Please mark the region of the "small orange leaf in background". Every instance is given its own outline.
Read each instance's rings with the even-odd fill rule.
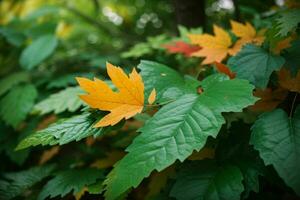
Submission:
[[[203,48],[191,55],[199,57],[205,57],[205,58],[202,63],[203,64],[211,64],[215,62],[215,61],[220,62],[224,59],[225,59],[228,54],[231,50],[229,48],[232,44],[230,36],[226,31],[219,27],[215,25],[214,24],[213,28],[215,36],[208,34],[190,34],[189,37],[191,41],[191,43],[199,46]]]
[[[41,165],[45,163],[51,159],[56,155],[59,153],[60,148],[59,146],[55,146],[53,147],[48,150],[44,151],[41,157],[40,156],[39,164]]]
[[[118,161],[125,156],[125,152],[121,151],[112,151],[108,153],[107,152],[106,158],[100,159],[95,161],[91,166],[91,167],[95,167],[101,169],[105,169],[111,167]]]
[[[254,105],[249,107],[249,109],[256,112],[259,112],[266,111],[264,112],[271,111],[277,107],[286,97],[288,93],[287,90],[280,88],[273,90],[269,88],[264,89],[266,90],[257,89],[255,90],[254,95],[255,96],[261,98],[261,99],[257,101]]]
[[[150,199],[161,192],[163,190],[167,183],[168,179],[175,176],[176,171],[174,165],[172,165],[162,171],[152,173],[149,179],[148,192],[146,195],[144,193],[142,197],[145,197],[145,199]]]
[[[230,78],[231,79],[235,78],[235,73],[232,72],[229,68],[229,67],[221,63],[217,62],[214,63],[216,68],[218,72],[228,75]]]
[[[282,68],[278,73],[279,83],[281,87],[293,92],[297,92],[300,93],[300,71],[298,71],[297,75],[294,77],[292,77],[290,71],[289,72],[286,68]]]
[[[84,78],[76,78],[81,88],[89,94],[81,95],[79,97],[91,107],[97,109],[105,111],[110,111],[110,113],[103,117],[94,127],[102,127],[110,125],[115,125],[124,118],[128,119],[132,117],[138,113],[142,112],[144,105],[144,84],[142,79],[135,69],[130,73],[128,77],[120,67],[117,67],[109,63],[106,65],[108,74],[114,84],[119,91],[115,92],[103,81],[95,78],[94,81]]]
[[[196,151],[193,152],[192,155],[191,154],[188,158],[188,160],[202,160],[208,158],[212,159],[213,157],[214,159],[215,153],[215,149],[206,147],[204,148],[198,152]]]
[[[164,48],[170,53],[179,53],[183,54],[187,57],[190,57],[192,54],[193,53],[201,49],[201,47],[193,45],[191,45],[182,41],[176,41],[178,42],[163,45]]]
[[[255,29],[250,23],[246,22],[245,24],[241,23],[231,20],[230,23],[231,23],[232,31],[236,36],[240,38],[235,44],[231,51],[230,52],[231,55],[234,55],[239,52],[243,45],[248,44],[246,43],[251,43],[259,45],[263,43],[264,39],[263,32],[259,33],[257,33]]]
[[[292,37],[287,37],[289,38],[286,38],[282,40],[277,43],[274,49],[272,49],[273,53],[277,54],[281,54],[279,53],[284,49],[288,48],[292,45],[290,44],[293,39]]]
[[[150,94],[148,98],[148,102],[150,105],[153,104],[156,98],[156,91],[157,90],[153,89]]]

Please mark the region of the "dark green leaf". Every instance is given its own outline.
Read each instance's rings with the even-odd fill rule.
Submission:
[[[241,171],[237,167],[229,165],[218,167],[214,163],[207,161],[198,161],[184,166],[180,172],[172,189],[170,195],[175,198],[179,200],[196,200],[194,199],[203,200],[240,200],[240,195],[244,189],[242,182],[243,178]]]
[[[300,50],[299,52],[300,46],[300,39],[296,40],[291,42],[291,47],[287,49],[286,50],[283,55],[286,60],[286,64],[285,66],[291,71],[294,76],[296,76],[297,73],[300,68]]]
[[[240,52],[235,56],[230,58],[228,62],[229,67],[235,72],[238,78],[249,80],[254,85],[259,88],[265,88],[269,82],[269,78],[272,72],[280,69],[283,65],[285,61],[284,57],[274,55],[255,45],[248,44],[244,46]]]
[[[264,161],[266,165],[273,165],[279,175],[285,182],[289,186],[294,189],[294,191],[300,196],[300,170],[299,172],[300,161],[300,106],[298,106],[292,118],[287,115],[282,109],[277,109],[273,111],[268,113],[262,114],[252,127],[252,136],[250,141],[259,152],[261,157]]]
[[[27,82],[29,79],[29,74],[25,72],[16,72],[18,73],[14,73],[8,76],[7,77],[0,80],[0,96],[7,92],[9,90],[14,86],[22,82]]]
[[[85,187],[87,187],[92,184],[96,183],[97,179],[104,179],[103,172],[97,169],[90,168],[90,169],[86,168],[88,169],[72,169],[65,171],[60,172],[56,174],[54,178],[49,181],[44,187],[41,192],[38,198],[38,200],[42,200],[47,198],[48,197],[53,198],[58,196],[62,198],[63,197],[69,193],[75,194],[79,192]]]
[[[29,188],[46,177],[50,175],[50,174],[54,169],[54,165],[45,165],[47,166],[42,166],[31,168],[30,169],[18,172],[8,173],[4,173],[3,175],[3,179],[0,180],[0,199],[6,200],[11,199],[20,195],[27,189]]]
[[[19,47],[17,46],[21,46],[26,38],[25,38],[24,34],[23,34],[20,32],[14,29],[6,27],[2,27],[1,29],[0,27],[0,34],[4,36],[9,43],[13,45]]]
[[[208,136],[216,137],[222,125],[225,121],[221,114],[223,112],[236,112],[240,111],[245,107],[254,103],[257,99],[251,95],[254,87],[244,80],[235,79],[229,80],[220,75],[213,75],[204,80],[202,84],[204,91],[201,95],[193,94],[184,95],[179,99],[165,106],[161,109],[148,121],[144,127],[140,129],[141,133],[126,150],[129,152],[115,167],[108,176],[106,182],[107,188],[106,196],[108,200],[114,199],[130,188],[136,186],[155,169],[160,171],[171,165],[178,159],[183,162],[194,150],[199,151],[205,144]]]
[[[54,112],[56,115],[65,111],[73,112],[77,110],[83,105],[84,105],[84,102],[80,100],[79,96],[78,95],[83,92],[82,91],[79,87],[69,87],[57,93],[50,95],[50,97],[40,102],[34,106],[33,111],[38,113],[41,115],[43,115],[47,113]]]
[[[68,143],[72,141],[78,141],[84,138],[92,135],[96,135],[98,136],[104,134],[107,128],[93,128],[94,124],[97,120],[90,115],[91,114],[84,114],[80,115],[67,119],[62,119],[51,125],[47,128],[39,131],[29,136],[20,142],[21,143],[17,146],[17,150],[26,148],[30,146],[43,145],[55,145],[57,144],[62,145]]]
[[[291,9],[293,10],[288,10],[282,13],[281,13],[279,18],[277,18],[277,23],[278,31],[277,35],[282,36],[287,36],[288,33],[296,29],[298,25],[300,22],[300,9]]]
[[[21,122],[25,119],[27,115],[30,111],[34,104],[34,100],[35,100],[37,96],[37,91],[36,89],[33,85],[29,84],[27,85],[22,85],[14,87],[8,94],[1,99],[0,104],[0,114],[2,118],[7,124],[11,125],[16,128],[19,124]]]
[[[39,64],[43,61],[53,53],[58,43],[57,38],[53,35],[44,35],[33,41],[29,46],[24,49],[21,55],[20,59],[20,63],[22,67],[29,70],[33,68]]]

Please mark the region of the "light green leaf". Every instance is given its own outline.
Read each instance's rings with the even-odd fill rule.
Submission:
[[[30,111],[34,104],[34,100],[35,100],[37,96],[37,92],[36,88],[32,85],[30,84],[26,84],[28,85],[22,85],[14,87],[8,94],[1,99],[0,104],[0,115],[4,121],[8,124],[13,126],[15,128],[25,119],[27,115]]]
[[[77,85],[76,77],[84,77],[88,78],[93,79],[94,75],[93,73],[74,73],[72,74],[67,74],[57,77],[53,77],[49,83],[47,85],[47,89],[60,88],[64,88],[71,85]],[[98,75],[97,78],[99,78]]]
[[[75,116],[68,119],[62,119],[51,125],[47,128],[39,131],[31,135],[30,135],[20,142],[16,149],[18,150],[26,148],[31,146],[42,145],[55,145],[57,144],[62,145],[68,143],[72,141],[78,141],[84,138],[92,135],[97,136],[104,134],[107,128],[93,128],[94,123],[98,121],[89,114],[86,113],[81,115]]]
[[[293,10],[288,10],[285,12],[281,13],[279,18],[276,19],[278,26],[277,24],[278,30],[277,35],[281,36],[282,37],[287,36],[287,34],[296,29],[298,25],[300,22],[300,9],[291,9]]]
[[[222,125],[225,121],[221,114],[223,112],[236,112],[240,111],[245,107],[254,103],[256,99],[252,94],[253,86],[248,83],[248,81],[236,79],[230,80],[224,80],[223,75],[213,75],[204,80],[202,84],[204,91],[201,95],[193,94],[187,94],[175,101],[165,106],[161,109],[140,129],[141,133],[126,150],[128,153],[124,158],[115,165],[115,167],[108,176],[105,182],[107,186],[106,196],[108,200],[115,199],[130,188],[139,186],[137,185],[154,170],[160,171],[171,165],[178,159],[182,162],[195,150],[198,151],[204,146],[208,137],[216,137]]]
[[[212,162],[206,160],[202,161],[194,162],[188,165],[185,165],[180,172],[173,187],[171,191],[170,196],[174,197],[179,200],[221,200],[240,200],[240,195],[244,189],[242,182],[243,178],[241,171],[237,167],[229,165],[222,166],[218,167]]]
[[[18,73],[14,73],[0,80],[0,96],[7,92],[9,90],[14,86],[22,82],[27,82],[29,79],[29,74],[25,72],[16,72]]]
[[[281,109],[277,109],[271,112],[262,114],[252,127],[252,134],[251,138],[250,143],[253,144],[255,149],[259,151],[261,157],[264,161],[266,165],[273,165],[279,175],[285,182],[289,186],[300,196],[300,173],[299,169],[300,163],[300,106],[298,106],[292,118],[287,115],[286,112]]]
[[[47,165],[43,166],[35,167],[23,171],[10,173],[4,173],[3,176],[4,179],[0,180],[0,199],[5,199],[7,200],[12,199],[22,194],[27,189],[39,182],[43,179],[50,175],[50,173],[55,169],[54,165]]]
[[[259,88],[266,88],[269,81],[270,76],[273,71],[278,70],[282,67],[285,61],[283,57],[272,54],[257,46],[250,44],[244,46],[240,52],[235,56],[230,58],[228,62],[229,67],[235,72],[238,78],[249,80],[254,85]]]
[[[68,193],[72,192],[72,194],[75,194],[81,191],[83,188],[95,183],[99,179],[104,179],[103,172],[97,169],[89,168],[85,169],[70,169],[66,171],[62,171],[56,174],[54,178],[49,181],[44,187],[38,197],[38,200],[43,200],[47,198],[48,197],[52,198],[60,196],[59,197],[61,198],[68,194]]]
[[[78,87],[69,87],[57,93],[50,95],[50,97],[42,101],[35,105],[33,109],[33,113],[38,113],[41,115],[43,115],[47,113],[53,112],[56,114],[58,114],[66,111],[73,112],[79,109],[84,104],[83,100],[82,102],[78,96],[78,95],[82,93],[82,90]]]
[[[159,101],[164,95],[166,99],[170,94],[172,89],[173,94],[179,94],[181,95],[189,93],[195,93],[197,87],[200,83],[196,80],[191,81],[192,77],[186,79],[174,70],[162,64],[156,62],[143,60],[138,66],[141,71],[141,75],[143,79],[145,85],[145,89],[146,97],[151,92],[154,87],[157,93],[156,100]],[[163,95],[168,89],[170,91]]]
[[[54,51],[57,46],[58,42],[55,36],[53,35],[44,35],[33,41],[29,46],[24,49],[21,55],[20,59],[20,63],[22,67],[29,70],[33,68],[39,64],[51,55]]]

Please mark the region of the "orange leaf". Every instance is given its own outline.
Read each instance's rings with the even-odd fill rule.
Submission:
[[[249,107],[250,110],[258,112],[262,112],[271,111],[277,107],[286,97],[287,95],[287,91],[281,88],[280,88],[273,90],[269,88],[264,89],[266,90],[257,89],[255,90],[254,95],[255,96],[261,98],[261,99],[257,101],[254,105]]]
[[[235,44],[231,50],[229,51],[230,55],[234,55],[239,52],[243,45],[248,44],[246,43],[251,43],[259,45],[263,43],[264,39],[263,32],[262,32],[258,34],[255,29],[250,23],[246,22],[245,24],[241,23],[231,20],[230,23],[231,23],[232,31],[236,36],[240,38]]]
[[[225,59],[228,54],[230,50],[229,48],[232,44],[231,39],[229,35],[226,31],[219,27],[215,25],[213,27],[215,36],[208,34],[190,34],[189,37],[191,41],[192,44],[198,45],[203,48],[202,49],[192,54],[193,56],[204,57],[206,57],[205,58],[202,63],[203,64],[210,64],[216,62],[214,61],[220,62],[224,59]]]
[[[48,150],[44,151],[41,157],[40,156],[39,164],[41,165],[45,163],[51,159],[56,155],[57,155],[60,149],[60,147],[59,146],[55,146],[53,147]]]
[[[212,159],[213,157],[214,159],[215,153],[215,149],[211,148],[208,148],[206,147],[204,148],[198,152],[196,151],[193,152],[188,158],[188,160],[202,160],[208,158]]]
[[[277,43],[274,49],[272,49],[273,53],[277,54],[281,54],[280,53],[282,50],[287,48],[291,46],[291,44],[290,44],[293,39],[292,37],[287,37],[289,38],[286,38],[282,40]]]
[[[125,156],[125,153],[121,151],[112,151],[108,153],[107,154],[106,158],[100,159],[95,161],[91,166],[92,167],[100,168],[101,169],[105,169],[111,167],[118,161]]]
[[[300,93],[300,71],[298,71],[297,75],[294,77],[292,77],[290,71],[289,72],[286,68],[282,68],[278,73],[279,83],[281,87],[293,92],[297,92]]]
[[[217,62],[214,63],[216,68],[218,72],[228,75],[230,78],[231,79],[235,78],[235,73],[232,72],[229,68],[229,67],[221,63]]]
[[[185,55],[187,57],[191,56],[192,54],[193,53],[201,49],[201,47],[193,45],[191,45],[182,41],[176,41],[178,42],[167,44],[166,43],[163,47],[170,53],[181,53]]]
[[[156,98],[156,91],[157,90],[153,89],[150,94],[148,98],[148,102],[150,105],[153,104]]]
[[[109,76],[114,84],[119,91],[115,92],[103,81],[95,78],[94,81],[84,78],[76,78],[81,88],[89,94],[81,95],[79,97],[91,107],[97,109],[105,111],[110,111],[110,113],[103,117],[94,127],[102,127],[110,125],[115,125],[124,118],[128,119],[132,117],[138,113],[142,112],[144,104],[144,84],[141,76],[137,73],[135,69],[130,73],[128,77],[120,67],[116,67],[109,63],[107,63],[107,71]]]

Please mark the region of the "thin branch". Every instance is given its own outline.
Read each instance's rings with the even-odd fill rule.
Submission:
[[[292,116],[292,112],[293,114],[294,107],[298,94],[299,93],[296,93],[293,99],[292,106],[291,104],[291,109],[289,115],[290,119]]]

